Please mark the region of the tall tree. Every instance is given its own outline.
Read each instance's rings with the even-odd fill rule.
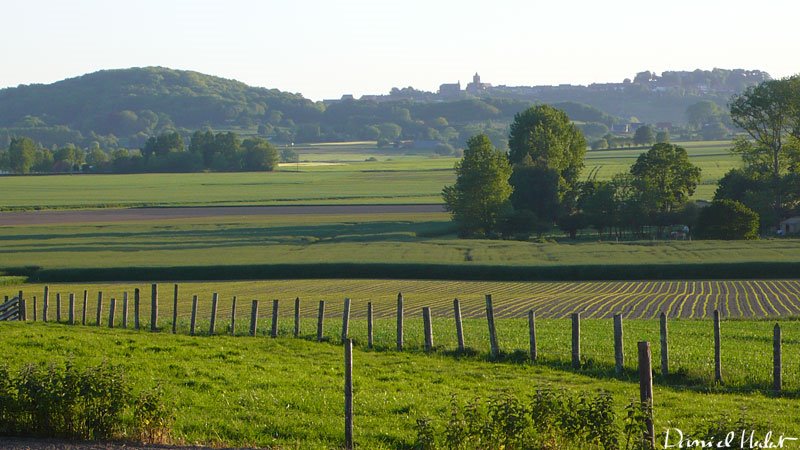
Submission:
[[[701,169],[693,165],[688,159],[688,155],[685,149],[673,144],[660,143],[654,145],[648,152],[641,154],[629,171],[634,178],[634,184],[642,194],[645,204],[650,206],[650,209],[659,212],[671,212],[681,205],[693,194],[700,179]]]
[[[255,137],[245,139],[242,143],[242,147],[244,151],[243,158],[243,169],[250,171],[272,171],[277,165],[279,159],[277,149],[269,143],[266,139]]]
[[[655,136],[654,131],[652,127],[648,125],[643,125],[638,128],[634,134],[633,141],[635,145],[647,145],[652,144],[655,140]]]
[[[511,167],[505,154],[494,147],[487,136],[480,134],[469,139],[463,157],[456,165],[456,184],[443,188],[443,194],[446,210],[450,212],[462,235],[489,233],[494,229],[503,210],[507,208],[512,189],[508,181],[511,174]]]
[[[29,173],[35,161],[37,145],[29,138],[23,137],[21,138],[13,138],[8,149],[8,154],[9,168],[14,172],[20,174],[25,174]]]

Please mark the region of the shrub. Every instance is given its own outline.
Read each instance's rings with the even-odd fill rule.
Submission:
[[[696,236],[701,239],[739,240],[746,239],[758,239],[759,215],[739,202],[732,200],[718,200],[700,211],[697,222]]]

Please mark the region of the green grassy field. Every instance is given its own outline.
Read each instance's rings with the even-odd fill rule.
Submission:
[[[171,435],[173,441],[194,444],[275,446],[279,448],[339,448],[343,442],[342,348],[334,343],[316,343],[306,339],[253,337],[204,337],[78,327],[53,324],[8,324],[0,326],[7,357],[4,362],[16,368],[31,362],[56,363],[75,360],[79,365],[94,365],[104,361],[121,366],[140,389],[162,385],[168,404],[174,407],[176,418]],[[553,357],[554,353],[565,354],[564,334],[547,331],[563,324],[542,322],[541,346],[545,359],[537,365],[521,362],[486,362],[481,355],[458,358],[440,350],[429,356],[416,349],[417,331],[410,332],[411,352],[368,351],[358,347],[354,353],[355,441],[362,448],[412,448],[415,422],[419,417],[438,417],[437,426],[442,427],[453,393],[462,401],[503,391],[525,397],[536,388],[549,386],[587,392],[608,391],[613,396],[618,416],[624,414],[623,406],[638,396],[638,386],[629,372],[619,380],[603,374],[595,364],[574,373]],[[666,427],[678,427],[690,433],[698,432],[725,413],[734,418],[744,415],[763,429],[791,436],[800,435],[800,414],[796,398],[768,396],[757,392],[708,389],[702,392],[667,386],[657,377],[654,392],[655,423],[660,442]],[[732,335],[731,345],[758,345],[764,327],[756,326],[752,334]],[[506,331],[520,328],[518,324],[503,320],[498,323],[504,348],[511,348]],[[651,337],[654,332],[650,325],[629,322],[629,342],[642,330]],[[481,324],[468,321],[469,345],[482,345],[475,336]],[[686,357],[692,366],[707,371],[708,356]],[[597,348],[587,341],[586,354],[593,355],[606,345],[598,341]],[[700,327],[691,322],[684,329],[687,337]],[[675,357],[680,359],[682,349],[677,347]],[[757,385],[763,377],[757,374],[754,381]],[[392,326],[381,323],[379,330]]]
[[[453,183],[456,158],[401,154],[399,150],[380,150],[360,145],[354,147],[340,146],[316,146],[298,150],[303,161],[333,163],[319,165],[304,163],[300,165],[287,164],[274,173],[218,173],[107,175],[77,176],[72,175],[0,177],[0,210],[153,206],[246,205],[371,203],[441,203],[441,191],[444,186]],[[694,198],[709,200],[713,195],[717,180],[729,169],[737,165],[738,159],[726,152],[730,142],[693,142],[685,144],[693,162],[703,169],[702,181]],[[597,166],[599,179],[608,179],[616,173],[626,172],[642,149],[588,152],[585,175]],[[365,161],[372,156],[377,161]]]

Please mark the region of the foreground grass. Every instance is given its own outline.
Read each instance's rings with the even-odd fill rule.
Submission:
[[[171,437],[177,442],[210,444],[276,446],[282,448],[339,448],[343,440],[342,407],[342,349],[337,345],[293,338],[199,337],[42,324],[2,323],[0,329],[8,364],[15,367],[34,362],[60,362],[68,360],[92,366],[104,361],[120,365],[142,389],[161,384],[168,402],[175,406],[176,419]],[[418,352],[368,351],[357,349],[354,355],[355,413],[355,441],[363,448],[408,448],[413,444],[415,419],[425,416],[441,417],[447,414],[452,393],[465,400],[505,389],[523,397],[536,387],[549,386],[588,391],[607,390],[613,394],[620,415],[625,404],[638,396],[638,387],[634,382],[598,378],[549,366],[505,362],[491,363],[476,357],[459,359],[441,352],[426,356]],[[796,399],[768,397],[760,394],[701,393],[655,385],[656,428],[662,440],[665,427],[679,427],[688,432],[702,429],[708,421],[726,412],[736,418],[743,409],[762,426],[791,436],[800,434],[800,409]]]

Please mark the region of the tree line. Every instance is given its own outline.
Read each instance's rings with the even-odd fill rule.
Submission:
[[[12,138],[8,148],[0,151],[0,170],[18,174],[39,173],[71,173],[78,172],[101,173],[182,172],[217,171],[222,172],[245,171],[273,171],[280,161],[293,162],[297,160],[297,155],[291,148],[280,151],[267,140],[260,137],[248,137],[243,139],[235,132],[223,132],[215,133],[210,130],[203,130],[192,133],[188,146],[179,132],[167,132],[149,138],[141,149],[131,150],[120,148],[108,153],[96,144],[86,150],[69,145],[53,150],[42,147],[28,137]]]
[[[800,76],[779,80],[770,80],[749,88],[730,100],[731,121],[748,135],[735,140],[733,151],[742,156],[743,168],[730,170],[721,181],[710,206],[704,207],[690,200],[700,180],[701,170],[690,162],[685,148],[666,142],[658,142],[640,155],[628,173],[617,174],[611,180],[598,181],[594,172],[581,180],[586,144],[584,136],[564,112],[547,105],[535,106],[516,115],[510,128],[507,153],[497,149],[484,134],[469,139],[462,160],[456,165],[457,179],[455,185],[444,187],[443,198],[462,236],[499,237],[527,239],[532,234],[540,235],[557,227],[574,238],[580,229],[593,228],[601,236],[622,238],[625,234],[640,238],[661,236],[686,237],[688,233],[700,238],[751,239],[775,227],[780,220],[799,213],[800,195]]]

